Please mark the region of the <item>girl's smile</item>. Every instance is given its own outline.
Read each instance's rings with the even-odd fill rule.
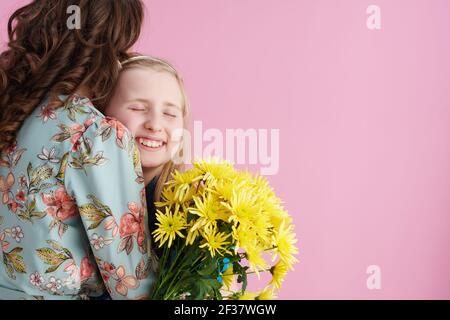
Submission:
[[[167,143],[161,139],[150,138],[144,137],[136,137],[136,142],[141,150],[146,151],[155,152],[160,150],[167,145]]]

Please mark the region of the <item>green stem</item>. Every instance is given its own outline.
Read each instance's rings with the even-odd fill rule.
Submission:
[[[192,263],[185,264],[181,264],[178,269],[177,273],[172,277],[172,280],[167,288],[167,294],[165,295],[165,299],[169,299],[173,296],[179,294],[180,288],[174,283],[177,279],[179,283],[183,283],[183,277],[179,278],[180,272],[189,272],[191,275],[198,267],[198,263],[203,261],[205,258],[201,251],[195,250],[189,250],[182,261],[191,261],[191,256],[198,256]]]
[[[271,268],[268,269],[258,270],[260,272],[267,272],[271,270]],[[251,272],[246,272],[246,274],[252,274],[257,272],[255,271],[249,271]],[[231,274],[226,274],[229,275],[240,275],[240,273],[233,273]]]
[[[165,283],[171,278],[169,277],[172,271],[172,270],[176,265],[179,259],[182,255],[183,250],[184,246],[180,246],[182,247],[176,252],[176,256],[174,261],[172,261],[170,266],[168,270],[165,274],[165,276],[161,282],[160,283],[160,287],[162,287],[164,283]],[[167,256],[161,261],[167,262]],[[171,250],[166,247],[165,249],[168,249],[168,251]],[[176,247],[175,245],[174,247]]]
[[[156,287],[152,295],[153,299],[158,299],[158,295],[161,288],[161,280],[163,272],[162,271],[164,267],[164,265],[161,265],[160,268],[156,282]],[[162,258],[163,259],[159,260],[165,263],[166,262],[169,249],[166,247],[164,247]]]
[[[184,281],[179,281],[182,280],[178,277],[180,273],[180,272],[185,271],[185,265],[182,264],[178,269],[175,275],[173,276],[171,281],[167,289],[167,294],[165,295],[165,299],[168,299],[173,295],[177,293],[177,285],[173,286],[175,281],[177,280],[182,283]],[[187,269],[192,273],[194,269],[195,270],[196,263],[197,263],[199,259],[203,258],[201,254],[193,263],[189,265]],[[190,250],[184,259],[184,261],[190,261],[190,257],[189,254],[193,254],[197,252],[194,250]],[[177,258],[182,255],[181,254],[177,257]]]

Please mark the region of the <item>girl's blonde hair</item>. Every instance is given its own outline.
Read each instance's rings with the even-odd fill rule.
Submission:
[[[149,68],[158,72],[166,72],[172,75],[178,82],[182,96],[183,101],[182,101],[183,129],[188,129],[189,119],[189,104],[186,93],[183,80],[177,70],[167,61],[163,59],[144,55],[136,55],[131,58],[121,63],[119,63],[120,65],[121,72],[129,69],[143,67]],[[183,164],[175,164],[171,159],[168,163],[164,164],[163,168],[160,174],[155,188],[154,197],[154,201],[161,201],[161,195],[164,185],[170,178],[172,173],[176,170],[182,170],[184,166]],[[181,143],[178,156],[181,160],[183,156],[183,143]]]

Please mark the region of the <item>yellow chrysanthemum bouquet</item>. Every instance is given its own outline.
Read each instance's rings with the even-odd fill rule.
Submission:
[[[285,276],[298,260],[293,256],[299,252],[294,243],[297,242],[291,217],[283,208],[281,201],[275,194],[264,177],[252,175],[248,172],[239,172],[228,162],[216,160],[196,161],[190,171],[174,173],[162,192],[162,201],[155,203],[157,210],[157,229],[153,232],[154,240],[162,249],[158,276],[151,299],[275,299],[275,290],[279,290]],[[259,276],[260,272],[271,272],[271,282],[259,293],[247,293],[247,274],[255,273]]]

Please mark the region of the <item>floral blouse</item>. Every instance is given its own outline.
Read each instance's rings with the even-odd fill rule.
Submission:
[[[18,133],[16,145],[0,154],[0,237],[1,251],[0,274],[0,299],[89,299],[103,295],[107,290],[113,299],[136,299],[148,297],[154,284],[157,259],[151,250],[146,205],[144,181],[138,151],[132,136],[122,124],[114,119],[103,116],[92,104],[89,99],[76,95],[59,97],[64,105],[55,109],[49,103],[49,98],[45,99],[26,120]]]

